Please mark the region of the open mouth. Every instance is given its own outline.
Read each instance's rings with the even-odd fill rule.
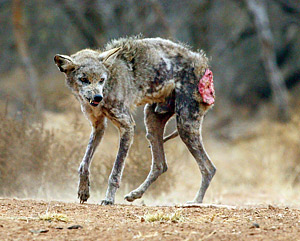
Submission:
[[[91,105],[94,107],[99,106],[97,105],[101,102],[97,102],[92,100],[88,98],[86,98],[90,104]]]

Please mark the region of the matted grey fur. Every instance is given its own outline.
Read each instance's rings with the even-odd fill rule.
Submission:
[[[135,124],[131,114],[137,105],[146,105],[144,112],[147,132],[146,136],[151,146],[152,158],[152,164],[151,169],[145,181],[136,189],[124,197],[129,202],[141,197],[150,185],[163,173],[167,171],[167,165],[164,152],[163,141],[164,128],[169,119],[175,114],[177,123],[177,129],[181,138],[198,163],[202,176],[202,181],[200,189],[193,202],[201,203],[211,180],[216,172],[215,167],[204,149],[201,134],[201,128],[204,115],[211,106],[205,103],[198,90],[198,83],[208,67],[208,61],[203,51],[194,52],[184,45],[160,38],[137,38],[133,37],[114,40],[108,44],[103,51],[87,49],[82,50],[71,56],[61,55],[56,55],[54,59],[57,66],[66,75],[66,83],[81,104],[82,111],[92,126],[92,130],[86,152],[79,168],[79,179],[78,196],[81,202],[85,202],[89,197],[89,169],[93,155],[104,133],[107,117],[119,128],[120,138],[119,149],[108,183],[108,187],[105,199],[100,203],[104,205],[113,204],[115,200],[115,194],[120,185],[125,159],[133,140]]]

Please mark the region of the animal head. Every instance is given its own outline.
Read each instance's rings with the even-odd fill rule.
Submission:
[[[96,107],[102,101],[103,97],[103,89],[107,80],[110,76],[109,70],[105,67],[108,62],[113,60],[117,55],[120,49],[121,48],[116,48],[104,52],[100,52],[88,49],[82,50],[73,55],[69,56],[65,55],[55,55],[54,60],[56,64],[60,71],[64,73],[66,78],[66,82],[68,86],[73,92],[81,101],[89,103],[91,106]]]

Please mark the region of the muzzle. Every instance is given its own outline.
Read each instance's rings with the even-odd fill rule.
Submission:
[[[90,105],[92,105],[94,107],[98,106],[98,104],[102,101],[103,97],[99,94],[96,95],[92,98],[94,99],[91,99],[87,98],[88,102],[89,100]]]

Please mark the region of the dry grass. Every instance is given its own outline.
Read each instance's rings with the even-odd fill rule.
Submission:
[[[90,127],[78,108],[73,113],[55,114],[50,112],[45,114],[45,120],[35,121],[31,116],[21,115],[16,118],[10,117],[4,113],[0,113],[0,180],[2,184],[0,187],[0,196],[7,196],[51,198],[73,199],[76,197],[77,181],[77,169],[85,151],[86,146],[89,137]],[[91,167],[91,187],[92,195],[97,198],[102,197],[106,189],[108,177],[114,162],[118,147],[118,131],[110,125],[109,127],[103,141],[95,155],[93,163]],[[126,167],[122,184],[124,193],[136,187],[145,179],[150,169],[151,161],[150,149],[144,135],[139,132],[136,136],[126,163]],[[159,181],[159,185],[154,185],[148,192],[154,194],[169,191],[173,184],[174,173],[171,171],[168,176],[168,180],[164,174]]]
[[[39,215],[39,219],[41,220],[53,222],[53,221],[58,222],[67,222],[69,221],[69,217],[68,219],[67,215],[60,213],[52,212],[54,213],[46,212],[45,214],[41,215]]]
[[[90,127],[78,108],[71,112],[59,114],[45,113],[45,121],[31,122],[29,117],[11,118],[4,114],[0,114],[0,162],[1,180],[0,195],[5,196],[32,197],[68,199],[75,200],[77,185],[77,169],[85,150],[89,135]],[[206,195],[205,202],[232,204],[242,203],[265,202],[283,203],[290,201],[294,203],[298,200],[298,189],[300,166],[299,130],[300,122],[298,115],[294,115],[291,122],[287,124],[282,124],[264,119],[254,123],[250,134],[228,141],[215,138],[210,132],[208,127],[204,126],[204,140],[207,150],[218,169],[217,173]],[[145,196],[147,203],[177,203],[192,200],[200,185],[201,176],[197,165],[194,160],[178,137],[165,145],[167,159],[169,160],[169,170],[158,179],[151,187]],[[96,153],[91,168],[91,201],[98,202],[103,196],[106,189],[108,179],[118,148],[118,131],[110,125]],[[127,160],[121,188],[118,193],[122,196],[140,184],[147,176],[151,163],[151,156],[144,133],[138,132]],[[123,199],[119,196],[118,203]]]
[[[184,217],[182,213],[182,211],[178,210],[172,213],[167,213],[162,211],[158,211],[154,213],[149,213],[144,215],[141,219],[142,221],[153,222],[172,222],[177,223],[175,222],[180,222],[184,221]]]
[[[37,197],[41,196],[46,197],[51,193],[60,192],[58,196],[69,189],[69,184],[70,180],[74,180],[74,176],[69,173],[76,172],[76,168],[73,163],[80,158],[80,154],[72,149],[83,147],[82,144],[74,143],[71,136],[65,139],[63,143],[57,141],[54,132],[44,128],[43,122],[34,121],[33,124],[31,118],[23,115],[18,118],[11,118],[2,113],[0,116],[0,168],[1,174],[0,178],[2,183],[0,190],[1,195],[6,196],[16,195],[22,197]]]

